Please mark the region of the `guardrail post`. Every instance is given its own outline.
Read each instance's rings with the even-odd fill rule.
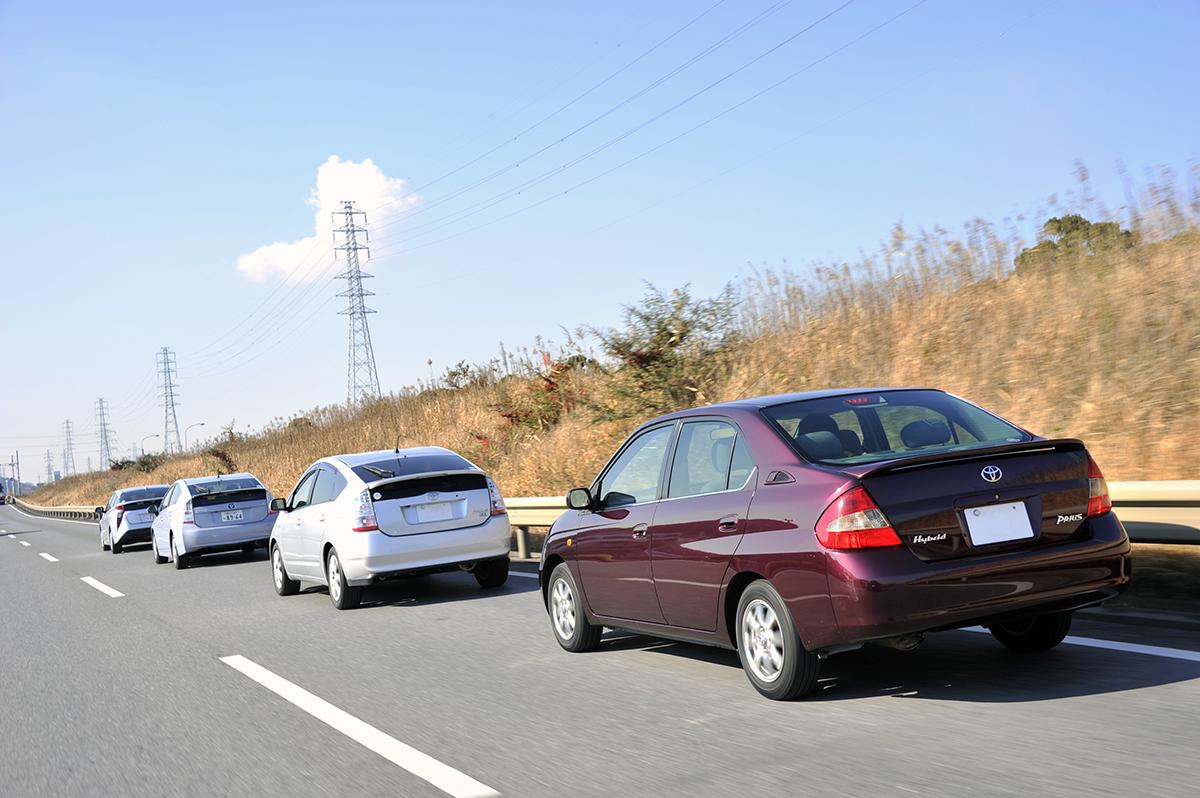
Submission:
[[[515,532],[518,558],[523,560],[528,558],[527,534],[527,527],[523,526],[515,526]]]

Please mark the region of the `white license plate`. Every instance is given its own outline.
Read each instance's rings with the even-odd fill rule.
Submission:
[[[221,514],[221,522],[233,522],[242,521],[244,518],[244,512],[241,510],[236,510],[232,511],[223,511]]]
[[[964,509],[964,513],[971,544],[977,546],[1016,540],[1034,538],[1034,533],[1024,501]]]
[[[432,522],[448,520],[453,517],[452,503],[446,502],[430,504],[416,506],[417,522]]]

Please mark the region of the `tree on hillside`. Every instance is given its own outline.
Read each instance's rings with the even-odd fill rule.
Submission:
[[[1052,217],[1045,222],[1042,228],[1042,239],[1035,246],[1022,250],[1014,262],[1018,271],[1056,266],[1063,258],[1089,256],[1120,249],[1128,249],[1136,243],[1133,232],[1121,229],[1117,222],[1093,222],[1078,214],[1071,214],[1060,217]]]

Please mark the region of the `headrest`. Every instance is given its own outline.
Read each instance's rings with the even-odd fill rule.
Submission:
[[[812,433],[818,431],[824,431],[832,433],[836,433],[838,429],[836,421],[829,415],[822,413],[813,413],[804,417],[799,423],[796,431],[796,435]]]
[[[901,439],[906,446],[912,448],[934,445],[943,444],[950,440],[951,436],[950,430],[947,424],[939,420],[925,419],[912,422],[904,426],[901,431]]]
[[[801,450],[805,455],[814,460],[824,460],[837,459],[844,456],[843,446],[839,437],[831,431],[815,431],[810,433],[797,435],[795,439]]]
[[[729,466],[730,462],[730,457],[733,444],[732,438],[715,441],[710,453],[711,461],[713,466],[718,473],[724,473]]]

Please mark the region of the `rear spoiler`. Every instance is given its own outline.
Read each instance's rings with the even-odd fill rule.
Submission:
[[[1024,442],[1002,444],[965,450],[933,453],[903,457],[878,463],[844,467],[841,470],[861,479],[886,473],[911,470],[934,466],[950,462],[968,462],[974,460],[993,459],[1025,453],[1038,452],[1050,452],[1085,451],[1085,445],[1081,440],[1072,438],[1040,439]]]
[[[381,479],[366,484],[366,488],[370,490],[397,483],[415,479],[463,474],[477,475],[487,479],[488,475],[480,469],[449,469],[445,470],[418,472]]]

